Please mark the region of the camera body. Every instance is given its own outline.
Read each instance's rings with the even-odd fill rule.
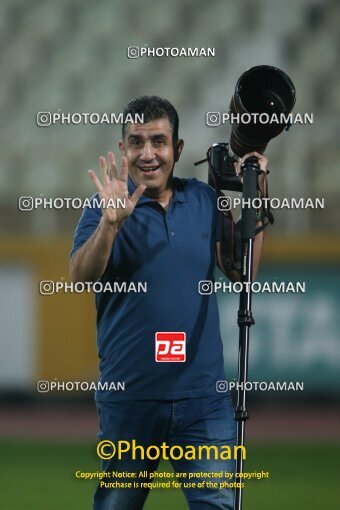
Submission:
[[[229,143],[214,143],[209,150],[207,155],[209,164],[208,183],[210,185],[216,189],[221,189],[235,191],[242,191],[242,185],[241,181],[235,172],[234,164],[237,160],[230,152]]]

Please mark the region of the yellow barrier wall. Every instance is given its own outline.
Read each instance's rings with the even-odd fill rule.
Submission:
[[[24,238],[3,238],[0,249],[0,263],[11,264],[24,264],[31,267],[33,276],[32,298],[37,301],[38,316],[37,333],[37,380],[52,380],[56,378],[62,380],[96,380],[98,363],[96,345],[95,308],[93,294],[56,294],[42,297],[39,293],[39,281],[68,279],[68,256],[72,242],[72,236],[50,239]],[[306,238],[301,237],[284,239],[268,236],[265,242],[263,262],[296,263],[310,263],[319,264],[340,262],[340,238],[333,238],[317,236]]]

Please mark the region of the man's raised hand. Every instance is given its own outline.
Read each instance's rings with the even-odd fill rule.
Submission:
[[[105,157],[100,156],[99,160],[102,176],[102,184],[93,170],[89,170],[89,174],[99,194],[100,199],[104,201],[104,207],[102,207],[103,219],[107,225],[119,227],[128,216],[131,215],[139,199],[147,187],[144,185],[139,185],[136,189],[132,196],[129,196],[128,189],[128,163],[127,158],[123,156],[120,176],[118,176],[116,161],[115,156],[113,152],[108,152],[109,170],[109,174],[107,171],[107,162]],[[125,203],[125,208],[121,205]]]

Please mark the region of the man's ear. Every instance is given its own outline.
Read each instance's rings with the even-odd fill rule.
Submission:
[[[177,144],[175,152],[175,161],[176,163],[179,159],[184,146],[184,141],[183,139],[179,139],[177,143]]]
[[[119,143],[119,147],[121,154],[121,156],[126,156],[126,152],[125,145],[123,140],[120,140]]]

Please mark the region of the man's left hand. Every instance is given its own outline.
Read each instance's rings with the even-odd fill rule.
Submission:
[[[236,162],[234,164],[236,174],[240,179],[243,184],[243,173],[241,169],[242,165],[246,159],[253,156],[257,157],[260,168],[263,171],[259,174],[258,181],[258,185],[263,195],[264,193],[265,174],[267,173],[268,159],[265,155],[254,151],[246,154]]]

